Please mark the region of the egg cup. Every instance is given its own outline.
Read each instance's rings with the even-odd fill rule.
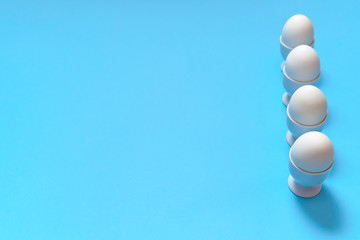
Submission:
[[[328,113],[326,113],[326,115],[324,119],[319,123],[315,125],[305,125],[297,122],[290,116],[289,112],[289,108],[287,108],[287,125],[289,130],[288,131],[286,135],[286,139],[288,144],[292,146],[296,139],[303,134],[307,132],[313,131],[317,131],[321,132],[322,129],[328,117]]]
[[[288,55],[294,48],[292,48],[288,46],[284,43],[283,44],[282,37],[281,35],[280,38],[280,51],[283,58],[284,59],[286,59]],[[314,47],[315,41],[315,37],[309,46],[311,47]],[[281,69],[282,71],[285,65],[285,60],[281,65]]]
[[[286,68],[284,65],[283,72],[283,76],[282,80],[284,88],[285,88],[286,92],[283,94],[282,99],[284,105],[287,106],[290,100],[292,94],[299,88],[305,85],[313,85],[315,86],[317,84],[321,74],[321,71],[319,74],[315,79],[308,81],[304,82],[302,81],[298,81],[288,76],[286,72]]]
[[[306,198],[310,198],[316,196],[320,191],[322,186],[322,182],[327,178],[330,173],[334,163],[335,159],[331,163],[330,167],[323,171],[319,172],[309,172],[304,170],[300,168],[292,161],[291,154],[291,148],[289,154],[289,168],[290,174],[288,178],[288,185],[291,191],[296,195],[300,197]]]

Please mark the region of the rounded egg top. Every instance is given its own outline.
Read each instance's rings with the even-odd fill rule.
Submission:
[[[303,125],[313,126],[318,124],[322,122],[326,118],[327,114],[327,101],[325,95],[321,91],[321,90],[316,87],[312,85],[305,85],[296,90],[292,96],[289,102],[288,107],[288,113],[293,120]]]
[[[300,136],[295,142],[292,147],[290,151],[290,156],[293,163],[299,168],[308,172],[315,173],[321,172],[327,170],[332,164],[334,160],[334,148],[332,143],[330,139],[324,134],[320,132],[312,131],[313,132],[308,132]]]
[[[314,30],[313,25],[309,18],[301,14],[297,14],[297,15],[292,16],[285,24],[283,28],[282,33],[281,39],[284,44],[291,48],[293,48],[299,45],[309,45],[313,42],[314,38]]]
[[[305,45],[300,45],[292,50],[287,57],[285,63],[284,71],[291,79],[302,82],[306,82],[314,80],[319,76],[320,72],[320,60],[318,55],[316,51],[312,47]]]

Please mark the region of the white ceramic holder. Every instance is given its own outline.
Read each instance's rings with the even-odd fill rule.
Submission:
[[[334,149],[330,140],[324,134],[317,132],[310,132],[305,134],[299,138],[301,142],[296,142],[289,152],[289,167],[290,175],[288,179],[288,185],[291,191],[297,196],[305,198],[310,198],[316,196],[321,190],[322,183],[330,173],[335,160],[334,155]],[[301,139],[301,138],[305,135],[305,139]],[[293,152],[295,147],[295,155]],[[298,164],[302,165],[301,168]],[[306,170],[302,168],[308,168]],[[319,169],[325,169],[320,171]]]
[[[298,137],[305,133],[312,131],[322,131],[324,125],[328,117],[328,114],[326,114],[326,117],[319,123],[315,125],[304,125],[293,120],[290,115],[288,109],[287,110],[287,125],[289,130],[287,131],[286,136],[287,143],[288,143],[291,147]]]
[[[289,174],[288,181],[288,185],[291,191],[296,195],[300,197],[306,198],[310,198],[316,196],[321,190],[322,185],[320,184],[313,186],[304,186],[300,184],[290,175]]]
[[[300,45],[295,48],[291,51],[287,57],[283,67],[282,66],[283,75],[282,79],[283,85],[286,91],[281,99],[286,107],[293,93],[299,88],[305,85],[316,85],[321,75],[320,66],[320,60],[318,55],[314,49],[306,45]]]
[[[289,130],[286,135],[286,139],[289,145],[292,146],[296,139],[303,134],[312,131],[321,131],[328,117],[327,105],[327,101],[325,95],[317,87],[310,85],[305,85],[296,90],[289,102],[287,109],[287,125]]]

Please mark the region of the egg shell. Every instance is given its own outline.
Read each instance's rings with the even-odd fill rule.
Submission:
[[[327,114],[327,101],[325,95],[321,91],[321,90],[316,87],[312,85],[305,85],[296,90],[292,96],[289,102],[288,107],[288,112],[291,118],[298,123],[309,126],[316,125],[322,122],[326,118]]]
[[[322,172],[328,169],[332,164],[334,160],[334,148],[332,143],[330,139],[324,134],[320,132],[313,131],[304,134],[299,137],[295,142],[291,148],[290,153],[290,157],[292,161],[296,166],[305,171],[312,173],[317,173]]]
[[[305,45],[300,45],[293,49],[289,54],[286,59],[284,70],[287,75],[291,78],[297,81],[304,82],[312,81],[318,77],[320,73],[320,60],[318,55],[316,51],[312,47]]]
[[[292,16],[285,24],[283,28],[282,33],[281,39],[283,43],[287,45],[288,47],[293,48],[299,45],[311,45],[311,44],[314,40],[314,30],[313,25],[309,18],[301,14],[297,14],[297,15]]]

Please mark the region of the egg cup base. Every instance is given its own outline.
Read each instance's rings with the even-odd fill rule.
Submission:
[[[322,185],[323,184],[319,184],[314,186],[304,186],[296,182],[296,180],[290,175],[289,174],[288,180],[288,184],[289,188],[296,196],[304,198],[311,198],[317,195],[321,191]]]
[[[287,131],[286,136],[287,144],[288,142],[289,146],[292,146],[296,140],[297,138],[289,131]]]
[[[282,101],[285,106],[287,107],[291,97],[290,94],[289,94],[286,92],[285,92],[282,97]]]

